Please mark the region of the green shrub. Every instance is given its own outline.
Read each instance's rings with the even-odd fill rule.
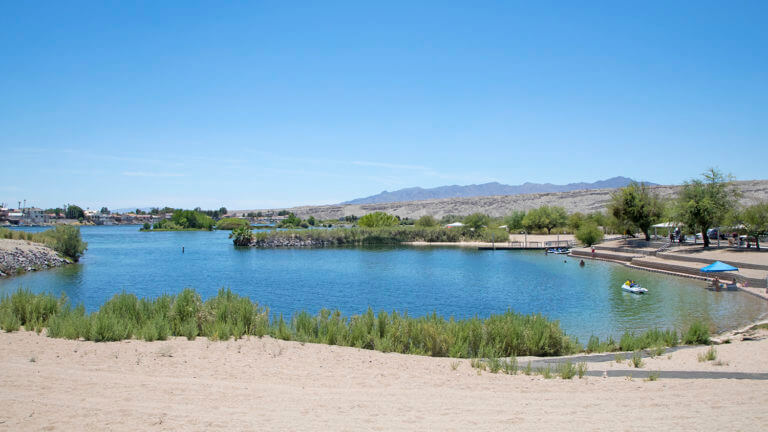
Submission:
[[[424,228],[428,228],[435,227],[438,225],[438,221],[433,217],[429,215],[426,215],[421,217],[417,220],[416,221],[414,225],[417,227]]]
[[[54,316],[50,319],[47,335],[53,338],[62,338],[75,340],[88,337],[90,329],[90,324],[89,317],[85,315],[84,307],[81,305],[74,309],[69,309],[68,305],[65,310]]]
[[[641,368],[644,364],[643,360],[642,359],[642,353],[639,351],[635,351],[632,356],[631,359],[632,365],[636,368]]]
[[[225,218],[218,221],[215,226],[217,230],[233,230],[236,228],[246,227],[250,227],[250,223],[248,220],[239,218]]]
[[[578,230],[576,230],[575,235],[576,239],[577,239],[586,246],[591,246],[602,241],[603,237],[603,233],[597,225],[594,222],[588,221],[581,224]]]
[[[0,312],[0,327],[7,332],[11,332],[18,331],[21,326],[21,322],[17,316],[11,311],[7,309],[2,309]]]
[[[710,341],[710,334],[708,328],[700,321],[696,321],[691,325],[687,331],[683,336],[683,344],[708,344]]]
[[[130,338],[132,337],[132,330],[131,323],[121,320],[117,315],[99,312],[91,315],[90,326],[86,339],[97,342],[108,341],[118,341]]]
[[[561,377],[563,379],[572,379],[577,373],[577,366],[570,362],[571,361],[567,361],[562,363],[558,363],[557,368],[557,372]]]
[[[505,373],[511,375],[516,375],[519,369],[518,362],[517,358],[513,356],[509,360],[503,361],[502,367],[504,372]]]
[[[579,362],[576,367],[577,369],[577,374],[580,379],[583,378],[586,373],[588,369],[587,363],[585,362]]]
[[[394,216],[381,211],[377,211],[363,216],[358,220],[358,224],[360,227],[371,228],[375,228],[390,227],[395,226],[399,224],[399,219]]]

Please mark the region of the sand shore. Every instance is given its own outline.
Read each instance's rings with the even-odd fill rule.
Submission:
[[[215,343],[201,338],[191,342],[181,338],[158,342],[131,341],[100,343],[54,339],[28,332],[0,333],[0,430],[351,430],[637,430],[652,426],[675,430],[720,429],[733,430],[763,430],[768,421],[768,379],[660,379],[656,381],[601,376],[601,371],[631,369],[627,362],[604,361],[590,363],[589,370],[599,375],[566,381],[535,376],[479,373],[464,359],[453,371],[451,359],[392,354],[332,346],[280,341],[267,337]],[[751,341],[738,341],[717,347],[720,365],[696,360],[706,347],[688,348],[647,361],[641,370],[737,372],[768,373],[768,332],[762,331]]]

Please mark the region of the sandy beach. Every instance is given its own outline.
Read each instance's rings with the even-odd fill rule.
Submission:
[[[604,371],[633,369],[626,361],[618,365],[614,360],[588,363],[591,376],[573,380],[545,379],[539,376],[493,374],[472,369],[469,360],[460,360],[455,371],[451,365],[458,360],[386,353],[341,347],[280,341],[268,337],[214,342],[201,338],[191,342],[183,338],[149,343],[135,340],[110,343],[98,343],[53,339],[30,332],[0,333],[0,430],[309,430],[638,430],[651,426],[675,430],[721,429],[730,430],[763,430],[768,421],[768,379],[683,379],[662,377],[656,381],[642,380],[640,373],[651,371],[754,372],[765,375],[768,370],[768,332],[760,331],[751,339],[717,346],[719,365],[696,360],[707,347],[691,347],[652,359],[632,377],[602,377]]]

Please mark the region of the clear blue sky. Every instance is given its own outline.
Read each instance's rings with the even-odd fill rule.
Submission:
[[[740,179],[765,179],[768,161],[768,2],[451,2],[443,0],[434,2],[262,2],[11,2],[0,2],[0,201],[15,205],[17,200],[44,207],[76,202],[89,207],[174,206],[236,209],[331,203],[410,186],[432,187],[447,184],[593,181],[619,175],[663,183],[681,183],[714,165]]]

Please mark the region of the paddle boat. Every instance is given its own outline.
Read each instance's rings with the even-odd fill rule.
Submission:
[[[648,292],[647,288],[642,287],[638,284],[636,282],[627,280],[622,286],[622,290],[635,294],[643,294]]]

